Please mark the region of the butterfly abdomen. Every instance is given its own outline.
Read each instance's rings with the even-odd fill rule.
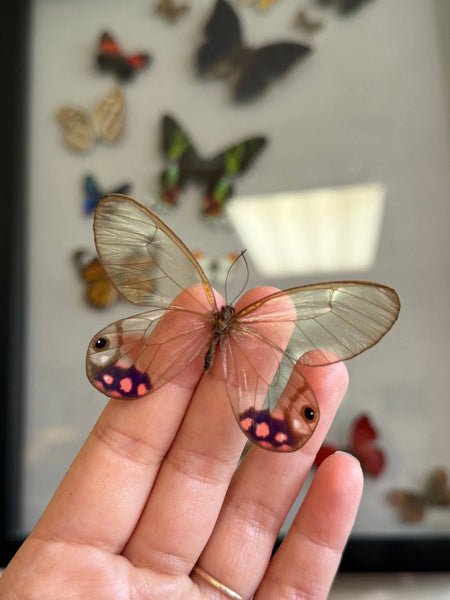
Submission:
[[[116,363],[99,372],[93,379],[94,385],[101,391],[111,397],[127,399],[139,397],[149,393],[152,387],[148,374],[139,370],[133,365],[127,368],[120,367]]]

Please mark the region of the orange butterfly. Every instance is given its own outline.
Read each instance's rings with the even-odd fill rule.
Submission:
[[[116,322],[103,329],[92,340],[87,351],[87,375],[93,385],[107,396],[126,399],[131,399],[151,393],[181,372],[198,356],[203,356],[206,373],[219,358],[225,388],[239,426],[251,441],[263,448],[284,452],[297,450],[310,438],[319,421],[319,408],[312,390],[299,369],[298,364],[323,365],[351,358],[377,343],[392,326],[398,316],[400,305],[397,293],[391,288],[373,283],[349,281],[316,284],[276,292],[237,311],[230,305],[219,303],[205,274],[192,253],[156,214],[129,197],[111,194],[100,199],[94,219],[95,242],[101,263],[118,291],[131,303],[152,307],[148,311]],[[164,315],[169,330],[177,335],[152,336],[152,331]],[[189,298],[189,309],[176,300],[182,291],[184,299]]]

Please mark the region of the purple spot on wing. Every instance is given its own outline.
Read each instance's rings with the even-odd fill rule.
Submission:
[[[134,365],[124,368],[114,364],[99,372],[94,378],[94,384],[106,394],[116,398],[136,398],[150,392],[152,386],[148,374],[137,369]]]
[[[264,447],[286,449],[293,446],[295,442],[285,420],[279,419],[271,415],[268,409],[258,411],[253,406],[242,413],[239,417],[240,423],[242,428],[253,441]]]

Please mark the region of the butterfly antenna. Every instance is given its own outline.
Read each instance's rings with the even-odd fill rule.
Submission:
[[[225,296],[226,304],[234,305],[235,301],[239,298],[246,288],[249,280],[249,270],[248,263],[246,259],[245,254],[247,250],[243,249],[237,256],[233,261],[228,270],[225,282]],[[228,280],[231,272],[233,268],[236,264],[242,257],[245,265],[246,271],[246,276],[245,281],[239,292],[236,294],[231,303],[228,303],[227,297],[228,295],[227,291],[228,289]]]

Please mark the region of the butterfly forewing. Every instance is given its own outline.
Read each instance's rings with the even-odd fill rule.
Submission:
[[[352,358],[377,343],[392,326],[398,316],[400,305],[397,293],[392,288],[366,282],[330,282],[289,289],[265,298],[261,301],[242,310],[236,317],[241,324],[250,327],[255,323],[262,321],[273,321],[279,323],[292,322],[293,330],[286,351],[295,363],[301,358],[303,364],[318,366]],[[288,296],[295,310],[287,313],[280,309],[279,298],[284,295]],[[305,353],[312,350],[317,350],[305,357]]]
[[[120,293],[130,302],[155,307],[167,308],[173,299],[185,289],[197,284],[201,284],[211,308],[215,308],[214,298],[207,278],[191,253],[171,230],[153,213],[130,198],[113,194],[104,197],[100,202],[95,213],[94,228],[96,245],[99,256],[106,271]],[[199,310],[204,311],[204,307],[199,306]]]

